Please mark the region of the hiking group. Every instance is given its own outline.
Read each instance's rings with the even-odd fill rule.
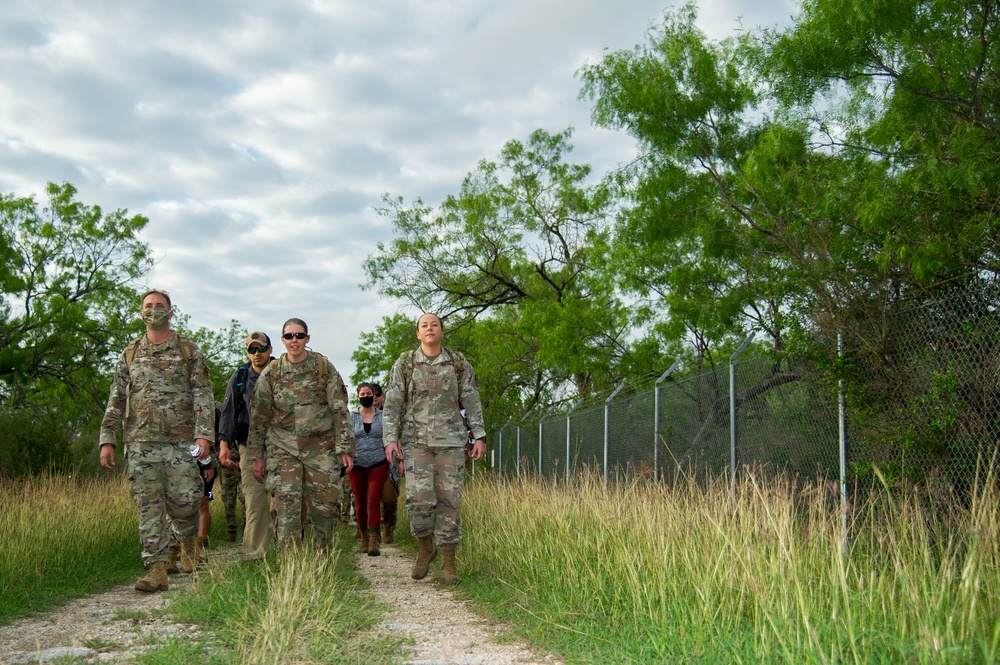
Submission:
[[[411,577],[422,580],[440,551],[442,584],[458,584],[454,555],[461,536],[459,513],[465,470],[465,447],[473,439],[471,457],[478,461],[485,453],[485,429],[475,371],[462,354],[443,347],[444,324],[436,314],[422,314],[415,327],[420,348],[402,353],[390,371],[384,395],[380,384],[363,382],[357,386],[358,410],[350,413],[346,385],[329,359],[308,348],[309,330],[304,320],[290,317],[281,328],[285,353],[274,359],[270,337],[257,330],[246,337],[247,362],[230,377],[221,406],[214,402],[207,363],[198,345],[169,328],[174,312],[167,292],[154,289],[142,294],[140,312],[147,331],[125,347],[116,364],[99,442],[101,465],[114,469],[116,442],[121,433],[130,494],[139,513],[139,533],[146,574],[136,582],[135,589],[149,593],[168,589],[168,572],[193,572],[205,557],[212,483],[220,470],[226,505],[227,536],[237,539],[236,497],[242,496],[244,507],[243,549],[246,560],[263,559],[273,541],[279,551],[302,542],[307,520],[312,529],[312,546],[321,552],[331,544],[333,529],[349,501],[341,477],[350,481],[361,551],[377,557],[382,542],[392,542],[399,478],[406,477],[405,502],[411,532],[420,544]]]

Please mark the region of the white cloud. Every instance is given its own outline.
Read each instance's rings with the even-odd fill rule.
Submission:
[[[524,138],[537,127],[553,131],[575,126],[573,159],[591,164],[598,175],[633,154],[628,136],[589,127],[590,104],[580,101],[576,70],[605,52],[641,44],[666,7],[658,1],[558,0],[387,0],[381,3],[362,0],[115,2],[108,0],[8,0],[0,5],[0,191],[41,196],[46,181],[72,181],[84,202],[146,215],[152,220],[142,236],[158,258],[149,282],[167,289],[195,326],[223,327],[233,318],[276,335],[283,320],[296,315],[310,323],[314,348],[330,356],[346,377],[353,369],[349,360],[363,330],[370,330],[397,307],[359,289],[362,259],[390,237],[387,222],[373,213],[385,192],[434,204],[456,188],[481,158],[494,158],[505,141]],[[702,1],[700,24],[715,39],[737,33],[740,13],[746,28],[788,20],[792,2]]]

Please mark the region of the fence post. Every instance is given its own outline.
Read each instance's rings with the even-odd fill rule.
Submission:
[[[545,420],[550,414],[554,407],[554,404],[546,411],[539,422],[538,444],[539,448],[538,459],[538,467],[539,475],[542,476],[542,465],[543,451],[542,447],[543,435],[543,424]]]
[[[569,410],[566,416],[567,420],[566,439],[566,450],[565,473],[565,481],[568,485],[570,476],[570,466],[569,462],[571,458],[571,413],[584,401],[580,398]]]
[[[654,482],[659,481],[658,470],[658,450],[660,423],[660,384],[680,365],[680,360],[675,360],[673,364],[658,378],[655,384],[654,401],[654,421],[653,444],[654,478]]]
[[[622,382],[605,401],[604,436],[603,471],[603,478],[605,486],[607,485],[608,475],[609,431],[610,403],[624,387],[625,381]]]
[[[529,410],[522,418],[517,425],[517,435],[516,458],[517,478],[519,482],[521,479],[520,453],[521,447],[521,425],[531,413]]]
[[[751,332],[734,354],[731,356],[729,368],[730,388],[730,420],[731,466],[731,482],[732,494],[735,507],[736,495],[737,465],[737,432],[736,411],[737,407],[736,388],[736,374],[735,365],[738,358],[743,352],[754,338],[755,333]]]
[[[508,418],[508,421],[500,428],[500,442],[498,446],[497,457],[497,467],[499,475],[502,477],[504,472],[503,457],[503,452],[504,448],[503,443],[503,433],[509,426],[513,418]]]
[[[510,430],[508,429],[510,426],[510,421],[515,420],[512,418],[508,418],[501,429],[507,431],[507,447],[510,448]],[[503,438],[501,438],[499,466],[500,468],[500,475],[503,476]]]
[[[842,545],[842,556],[847,557],[849,548],[848,535],[848,511],[846,477],[847,471],[847,433],[846,410],[844,387],[844,382],[842,378],[838,380],[838,427],[839,449],[841,516],[843,534]],[[838,358],[843,361],[843,333],[841,329],[838,333],[837,341],[838,347]]]

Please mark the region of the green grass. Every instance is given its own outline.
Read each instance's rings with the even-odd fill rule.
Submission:
[[[0,597],[0,623],[7,623],[14,617],[48,609],[68,599],[107,588],[142,575],[136,510],[128,495],[125,480],[120,477],[113,480],[81,479],[58,476],[46,476],[27,480],[5,480],[0,483],[0,502],[5,508],[0,513]]]
[[[597,478],[564,487],[535,481],[521,484],[477,482],[467,485],[463,508],[464,541],[460,557],[464,590],[498,618],[515,623],[518,633],[561,654],[568,663],[729,662],[756,663],[993,663],[1000,657],[1000,526],[996,492],[979,495],[967,509],[951,505],[946,513],[932,511],[922,496],[895,502],[888,496],[876,497],[857,512],[851,555],[841,558],[841,535],[835,506],[820,493],[804,494],[786,481],[763,483],[750,479],[741,485],[735,509],[727,481],[705,490],[692,483],[671,489],[634,482],[606,489]]]
[[[749,476],[740,486],[735,505],[725,478],[706,490],[691,482],[670,488],[637,481],[605,487],[598,479],[583,479],[567,486],[538,481],[506,484],[482,474],[465,486],[459,593],[475,599],[483,611],[511,623],[515,634],[559,655],[567,663],[991,663],[1000,660],[1000,498],[990,482],[967,502],[910,494],[903,498],[884,490],[853,509],[850,556],[841,556],[842,535],[835,503],[825,492],[805,490],[781,479],[764,482]],[[353,566],[354,531],[340,529],[331,552],[321,555],[304,546],[277,561],[228,563],[216,556],[196,577],[189,591],[177,593],[171,611],[178,621],[204,627],[198,638],[170,642],[142,657],[142,663],[233,662],[260,663],[393,663],[405,657],[401,640],[376,636],[373,627],[382,615]],[[3,485],[0,494],[9,508],[1,517],[0,569],[4,618],[39,609],[37,589],[49,604],[141,573],[134,510],[123,483],[48,479]],[[396,536],[403,546],[412,547],[404,513]],[[224,521],[219,514],[213,519],[213,541],[224,533]]]
[[[0,624],[8,623],[14,618],[53,608],[69,599],[105,590],[119,584],[131,582],[144,574],[138,531],[137,512],[124,476],[76,478],[50,475],[23,480],[0,480],[0,501],[6,508],[0,515]],[[210,537],[213,544],[225,540],[224,506],[220,497],[210,503],[213,517]]]
[[[279,563],[273,554],[264,562],[240,562],[218,565],[210,564],[207,570],[199,573],[190,591],[178,596],[171,609],[174,619],[183,623],[195,623],[212,628],[211,642],[206,646],[188,645],[191,649],[208,648],[212,657],[207,660],[189,660],[197,651],[184,653],[180,645],[171,645],[169,660],[162,650],[138,659],[143,663],[229,662],[252,663],[394,663],[402,660],[402,641],[377,635],[372,628],[384,612],[365,590],[367,584],[355,569],[353,552],[356,542],[351,531],[338,529],[334,546],[329,553],[318,553],[307,545],[282,554]]]

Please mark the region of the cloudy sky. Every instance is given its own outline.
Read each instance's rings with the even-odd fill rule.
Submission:
[[[574,72],[603,53],[644,43],[646,32],[674,3],[663,0],[205,0],[4,0],[0,5],[0,192],[41,197],[46,182],[71,182],[84,203],[146,215],[151,220],[143,234],[158,262],[147,283],[168,290],[193,327],[222,328],[233,318],[276,339],[282,321],[295,315],[309,322],[313,348],[329,356],[347,381],[354,368],[350,358],[362,331],[371,330],[398,306],[362,289],[361,261],[392,236],[388,222],[373,213],[384,192],[433,204],[458,190],[461,180],[482,158],[495,159],[506,140],[526,138],[532,130],[575,128],[573,160],[591,164],[598,175],[629,159],[635,149],[627,136],[593,128]],[[792,0],[700,0],[699,23],[709,36],[722,39],[744,29],[787,23],[796,9]]]

